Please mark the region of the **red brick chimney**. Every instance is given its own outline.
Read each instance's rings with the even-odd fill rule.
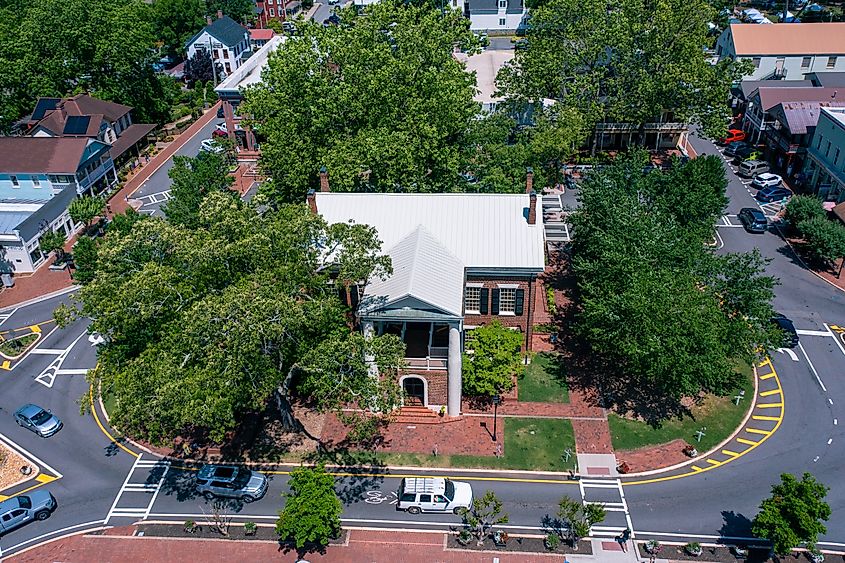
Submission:
[[[537,196],[536,192],[532,190],[529,195],[528,224],[532,225],[536,224],[536,216]]]
[[[531,194],[533,191],[533,179],[534,175],[532,167],[528,167],[526,177],[526,193]]]
[[[317,209],[315,191],[310,189],[307,194],[307,202],[312,213],[316,214],[318,213]]]
[[[327,169],[325,166],[322,166],[319,171],[320,185],[320,192],[330,192],[329,182],[328,178]]]
[[[217,13],[217,19],[221,19],[223,17],[223,13],[222,10],[218,10]]]

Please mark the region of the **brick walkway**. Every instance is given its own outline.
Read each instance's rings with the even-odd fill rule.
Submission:
[[[628,464],[631,472],[639,472],[646,471],[668,467],[691,460],[683,453],[683,449],[687,446],[687,442],[679,438],[668,443],[656,446],[652,446],[631,450],[621,451],[615,452],[620,463],[624,461]]]
[[[15,287],[9,288],[0,288],[0,309],[10,307],[38,297],[56,292],[72,285],[73,281],[69,269],[57,271],[49,269],[49,265],[55,260],[52,253],[35,272],[28,274],[19,274],[14,276]],[[70,252],[78,236],[74,236],[63,245],[66,252]]]
[[[276,542],[255,540],[242,541],[205,540],[185,538],[160,538],[131,536],[132,528],[114,529],[107,535],[76,535],[38,547],[21,555],[9,557],[6,561],[18,563],[41,563],[45,561],[60,561],[64,563],[87,563],[93,561],[104,563],[146,563],[150,561],[177,561],[183,563],[209,563],[239,561],[297,561],[295,552],[285,553]],[[534,553],[530,554],[458,551],[445,549],[445,535],[441,533],[419,533],[411,532],[350,530],[346,545],[329,546],[324,554],[306,554],[307,561],[327,563],[358,561],[362,562],[391,561],[406,563],[489,563],[494,557],[501,563],[547,560],[564,561],[564,555]],[[588,556],[569,556],[572,561],[594,560]]]

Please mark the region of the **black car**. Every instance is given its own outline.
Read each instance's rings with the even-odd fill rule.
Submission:
[[[734,158],[733,161],[734,163],[738,164],[746,160],[759,158],[759,152],[756,148],[749,145],[745,145],[736,149],[733,153]]]
[[[799,341],[799,337],[795,328],[791,320],[782,315],[778,315],[771,320],[784,334],[784,344],[789,347],[792,348],[798,345]]]
[[[724,150],[724,154],[728,156],[734,156],[738,150],[748,148],[750,149],[750,145],[742,141],[736,141],[730,143],[726,146]]]
[[[752,208],[742,208],[738,215],[740,221],[748,232],[753,233],[765,233],[768,226],[768,222],[763,212],[758,209]]]
[[[754,196],[758,201],[766,203],[778,201],[786,199],[793,195],[789,189],[781,187],[771,186],[759,190]]]
[[[323,26],[327,27],[330,25],[340,25],[341,21],[340,17],[336,14],[332,14],[323,22]]]

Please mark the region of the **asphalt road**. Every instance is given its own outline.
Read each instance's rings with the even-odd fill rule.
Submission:
[[[782,386],[784,419],[777,431],[758,447],[712,470],[676,478],[677,472],[641,478],[602,481],[572,482],[553,476],[500,472],[398,470],[388,474],[337,475],[337,490],[344,504],[344,520],[347,525],[433,529],[447,529],[460,523],[454,514],[412,516],[395,510],[394,500],[402,474],[445,475],[472,483],[477,495],[490,488],[502,499],[511,519],[506,529],[525,532],[539,531],[562,495],[616,504],[597,533],[613,537],[630,522],[638,538],[688,539],[747,538],[751,519],[781,473],[811,472],[831,488],[828,499],[834,511],[821,547],[845,547],[845,488],[839,479],[845,460],[840,444],[845,443],[840,420],[845,422],[845,345],[832,326],[845,326],[845,295],[805,270],[774,230],[761,235],[751,235],[738,226],[735,215],[741,207],[757,205],[744,184],[729,170],[729,205],[719,231],[720,252],[747,251],[756,247],[769,259],[768,272],[780,279],[775,301],[776,308],[794,320],[801,336],[800,348],[771,355]],[[55,329],[48,323],[40,325],[45,336],[33,352],[2,373],[0,407],[0,433],[51,466],[62,477],[45,485],[58,499],[60,507],[48,521],[33,523],[0,538],[0,548],[8,555],[40,539],[74,528],[125,524],[144,518],[180,521],[204,517],[211,509],[205,499],[193,493],[193,470],[143,453],[139,459],[110,442],[91,415],[80,416],[77,402],[88,390],[82,370],[95,366],[95,351],[85,334],[84,320],[66,329]],[[272,481],[266,498],[251,504],[230,503],[227,508],[237,520],[272,521],[283,504],[289,467],[267,468]],[[32,401],[50,408],[65,421],[65,429],[45,441],[11,423],[11,413],[23,403]],[[3,320],[0,331],[48,321],[52,309],[67,296],[19,309]],[[693,140],[700,152],[714,153],[717,149],[705,141]]]

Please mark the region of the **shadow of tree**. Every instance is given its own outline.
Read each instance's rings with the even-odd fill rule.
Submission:
[[[725,537],[752,537],[751,528],[751,520],[742,514],[731,511],[721,511],[724,522],[719,531],[720,536]]]

